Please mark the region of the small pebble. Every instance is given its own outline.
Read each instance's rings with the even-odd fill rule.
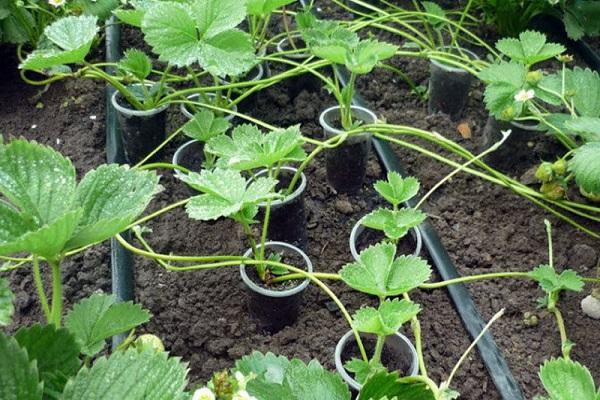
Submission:
[[[335,209],[339,212],[346,215],[354,213],[353,212],[353,208],[350,202],[347,200],[338,199],[335,203]]]
[[[600,319],[600,300],[591,295],[585,297],[581,302],[581,308],[584,314],[594,319]]]

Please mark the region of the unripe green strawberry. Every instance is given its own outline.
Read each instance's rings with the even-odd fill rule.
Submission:
[[[565,188],[559,183],[554,181],[552,182],[543,183],[540,190],[545,196],[552,200],[560,200],[564,198],[566,194]]]
[[[145,334],[138,336],[134,342],[134,346],[140,351],[143,351],[151,349],[157,352],[164,352],[165,350],[164,346],[160,338],[155,335],[151,334]]]
[[[551,182],[554,178],[554,173],[552,168],[553,164],[548,162],[543,162],[538,168],[535,173],[535,177],[540,181],[543,183]]]
[[[526,81],[529,83],[533,85],[538,84],[536,83],[540,82],[543,77],[543,75],[541,71],[537,70],[536,71],[532,71],[528,73],[527,72]]]
[[[567,171],[567,162],[563,159],[559,159],[552,164],[552,170],[556,175],[560,176],[564,176]]]
[[[511,106],[508,107],[502,111],[501,116],[503,120],[512,120],[515,116],[515,111],[513,107]]]

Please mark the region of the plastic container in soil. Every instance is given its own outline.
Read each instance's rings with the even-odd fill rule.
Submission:
[[[200,172],[204,158],[204,143],[197,140],[190,140],[179,147],[174,154],[172,160],[172,164],[183,167],[193,172]],[[180,170],[174,170],[175,177],[180,178],[184,175]],[[199,193],[188,186],[190,195],[196,195]]]
[[[180,109],[181,113],[188,119],[192,119],[195,113],[191,110],[189,105],[185,104],[181,104]],[[201,103],[195,107],[202,108],[203,98],[199,93],[188,96],[187,97],[188,100]],[[227,120],[231,122],[235,116],[231,114],[227,114],[222,116]],[[205,95],[208,99],[213,100],[217,94],[213,93],[206,93]],[[233,105],[230,110],[236,112],[238,111],[237,105]]]
[[[135,164],[142,160],[159,146],[166,138],[166,112],[168,104],[161,107],[149,110],[136,110],[129,107],[131,107],[119,92],[115,91],[111,98],[111,102],[116,111],[122,138],[124,152],[126,161],[131,164]]]
[[[535,146],[543,132],[538,130],[535,125],[529,125],[512,121],[500,121],[490,116],[486,123],[483,134],[484,137],[483,144],[485,150],[499,141],[502,137],[502,131],[511,130],[511,133],[504,143],[496,150],[485,157],[484,161],[494,168],[504,172],[525,172],[514,170],[520,166],[531,167],[528,163],[532,156],[532,150]],[[536,156],[542,158],[547,154],[538,153]]]
[[[352,136],[347,138],[344,143],[335,148],[326,150],[326,162],[327,178],[330,185],[339,192],[346,193],[352,193],[356,192],[362,188],[365,179],[368,159],[371,147],[371,133],[363,133],[363,134]],[[327,109],[321,113],[319,121],[324,131],[326,139],[343,133],[340,122],[340,106],[335,106]],[[376,120],[376,115],[371,111],[365,108],[353,105],[351,108],[354,120],[362,122],[364,124],[373,124]]]
[[[473,76],[464,69],[444,63],[440,61],[431,59],[430,64],[429,95],[428,112],[431,114],[439,112],[449,115],[454,122],[462,117],[468,102],[469,94],[473,80]],[[477,60],[478,56],[472,52],[465,49],[446,46],[442,48],[443,51],[458,54],[468,55],[473,60]]]
[[[282,199],[272,201],[271,204],[269,225],[267,229],[267,236],[269,240],[289,243],[304,250],[307,250],[308,237],[306,227],[306,215],[304,201],[304,193],[307,186],[307,178],[302,172],[293,191]],[[279,172],[277,190],[284,189],[288,187],[297,171],[297,169],[292,167],[281,167]],[[263,217],[266,207],[266,203],[260,203],[259,208]],[[265,176],[267,173],[266,169],[256,173],[256,177]]]
[[[315,92],[319,91],[323,86],[322,81],[316,76],[311,73],[307,72],[300,75],[288,78],[283,83],[287,85],[289,98],[294,98],[298,96],[298,94],[304,90]],[[311,57],[310,52],[298,52],[294,53],[284,54],[283,57],[296,62],[301,63]],[[290,44],[290,39],[287,36],[277,43],[277,52],[285,52],[292,51],[295,49]],[[291,37],[296,47],[300,49],[306,48],[306,45],[300,34],[293,34]]]
[[[260,80],[270,75],[267,73],[268,69],[265,64],[257,64],[246,74],[241,79],[237,79],[237,81],[255,82]],[[246,113],[254,108],[256,104],[257,98],[260,94],[260,92],[255,92],[250,95],[239,102],[236,107],[243,113]],[[224,84],[230,84],[230,81],[226,79],[222,79],[221,82]]]
[[[398,371],[400,376],[416,376],[419,371],[418,356],[415,348],[408,338],[400,333],[386,337],[381,359],[382,364],[390,371]],[[344,335],[336,345],[334,357],[336,369],[342,378],[349,386],[355,396],[360,392],[362,385],[353,378],[344,367],[344,364],[354,358],[360,358],[360,354],[353,331],[351,330]],[[376,335],[360,333],[361,338],[368,356],[372,355],[375,347],[376,339]]]
[[[260,328],[270,333],[274,333],[292,324],[297,320],[304,291],[310,283],[308,278],[299,283],[295,281],[286,281],[280,284],[267,286],[260,281],[255,267],[242,264],[240,268],[240,275],[249,293],[248,307],[251,314],[257,319]],[[281,262],[303,269],[309,273],[313,272],[313,265],[308,256],[299,248],[288,243],[271,241],[265,243],[266,250],[265,255],[276,253],[282,254]],[[248,249],[244,255],[246,257],[252,257],[252,249]],[[257,249],[262,245],[258,244]]]
[[[386,239],[384,233],[380,231],[372,229],[362,225],[363,217],[354,226],[350,235],[349,244],[352,256],[357,262],[359,259],[359,253],[363,250],[372,245],[374,245]],[[407,235],[400,239],[397,245],[397,256],[402,255],[410,255],[419,256],[422,248],[422,236],[418,227],[416,227],[411,229]]]

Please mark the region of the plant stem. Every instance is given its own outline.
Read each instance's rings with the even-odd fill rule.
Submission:
[[[34,280],[41,306],[43,312],[47,322],[51,324],[51,315],[47,297],[45,291],[40,269],[38,256],[34,255],[33,258],[33,274]]]
[[[56,260],[48,260],[48,264],[51,266],[52,274],[52,302],[51,317],[51,321],[55,326],[56,328],[60,328],[62,320],[62,285],[61,276],[60,261]]]
[[[556,306],[552,306],[547,309],[554,315],[558,326],[561,340],[561,351],[564,358],[569,359],[570,357],[570,352],[572,347],[571,343],[568,338],[565,323],[561,311]]]
[[[371,360],[372,363],[377,364],[381,362],[381,357],[386,338],[384,335],[377,335],[377,339],[375,348],[373,356]]]

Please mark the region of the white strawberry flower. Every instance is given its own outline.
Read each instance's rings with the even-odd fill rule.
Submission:
[[[214,393],[207,387],[202,387],[194,392],[192,399],[193,400],[216,400],[216,397]]]
[[[514,97],[515,101],[520,102],[526,102],[534,98],[535,96],[535,92],[532,88],[528,90],[523,89],[517,93]]]
[[[66,0],[48,0],[48,3],[52,6],[56,8],[64,6],[66,4]]]
[[[245,390],[241,390],[239,391],[233,395],[232,400],[257,400],[257,398],[253,396],[252,396]]]

